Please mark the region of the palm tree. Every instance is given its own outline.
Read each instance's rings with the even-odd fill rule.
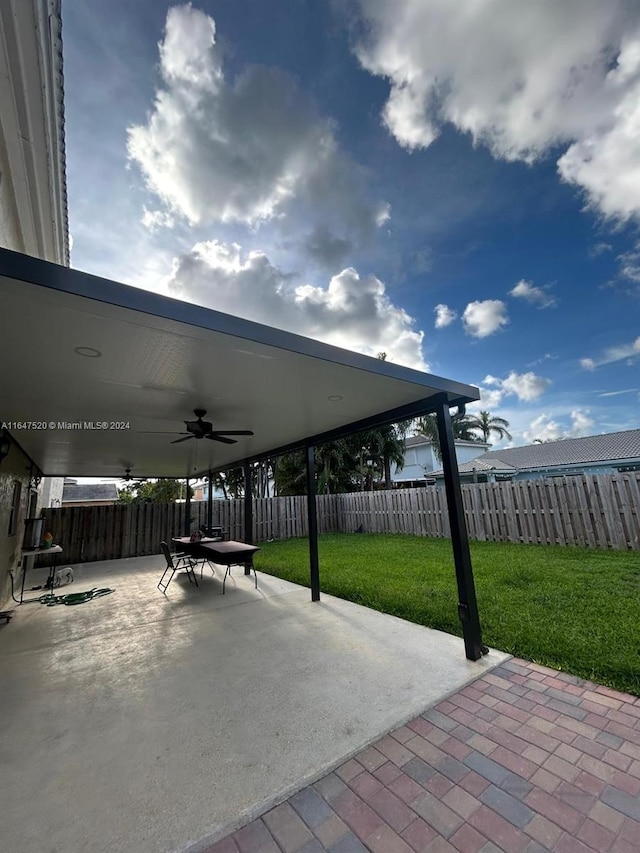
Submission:
[[[418,419],[416,427],[416,434],[424,436],[431,442],[436,458],[442,463],[442,455],[436,413],[430,413],[427,415]],[[471,428],[470,421],[466,416],[462,418],[452,418],[452,426],[454,439],[472,441],[479,440],[470,432]]]
[[[387,489],[391,489],[391,464],[395,464],[398,471],[404,467],[405,451],[405,438],[413,420],[406,420],[395,424],[389,424],[359,433],[352,437],[354,448],[353,452],[354,456],[360,456],[361,465],[366,464],[370,466],[371,474],[377,473]]]
[[[317,474],[316,489],[318,494],[328,493],[333,494],[352,491],[357,481],[357,462],[353,454],[352,443],[344,438],[322,444],[315,448],[315,459]]]
[[[496,433],[500,441],[504,438],[511,440],[512,437],[508,430],[509,422],[503,418],[497,416],[493,416],[487,411],[482,410],[477,417],[472,415],[466,418],[468,428],[472,430],[477,430],[482,433],[484,441],[487,443],[492,433]]]
[[[281,455],[276,459],[274,467],[275,491],[277,496],[290,495],[302,495],[306,494],[306,472],[304,451],[299,450]]]

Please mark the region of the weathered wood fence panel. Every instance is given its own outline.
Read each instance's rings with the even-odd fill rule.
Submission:
[[[508,482],[462,485],[463,503],[469,536],[471,540],[520,542],[640,550],[640,471],[610,475],[589,475]],[[185,532],[185,504],[135,504],[104,507],[55,508],[45,510],[45,529],[53,533],[55,542],[63,546],[64,560],[70,564],[160,553],[159,544]],[[429,537],[449,537],[450,529],[444,488],[430,488],[317,496],[319,533],[344,532],[403,533]],[[307,536],[308,530],[306,497],[254,498],[254,537],[256,542]],[[214,501],[212,522],[228,531],[232,539],[243,539],[244,500]],[[191,502],[191,528],[207,523],[207,505],[203,502]]]

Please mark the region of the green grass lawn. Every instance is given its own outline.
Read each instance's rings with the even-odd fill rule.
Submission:
[[[481,542],[470,543],[484,641],[493,648],[640,696],[640,556],[637,552],[601,551],[567,547]],[[319,538],[321,590],[331,594],[420,624],[461,636],[451,541],[401,535],[331,534]],[[263,543],[255,561],[258,570],[309,587],[308,546],[306,538]]]

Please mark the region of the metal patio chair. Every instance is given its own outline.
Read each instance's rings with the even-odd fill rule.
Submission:
[[[157,586],[164,594],[176,572],[181,569],[185,569],[190,582],[198,586],[198,584],[194,569],[196,562],[189,554],[183,553],[171,554],[170,550],[166,542],[161,542],[161,550],[165,558],[167,564],[162,576]],[[166,583],[165,578],[169,572],[170,574]]]

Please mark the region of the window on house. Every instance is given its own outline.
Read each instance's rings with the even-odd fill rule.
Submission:
[[[21,491],[22,484],[19,480],[14,481],[12,504],[9,519],[8,536],[15,535],[16,531],[20,507]]]

